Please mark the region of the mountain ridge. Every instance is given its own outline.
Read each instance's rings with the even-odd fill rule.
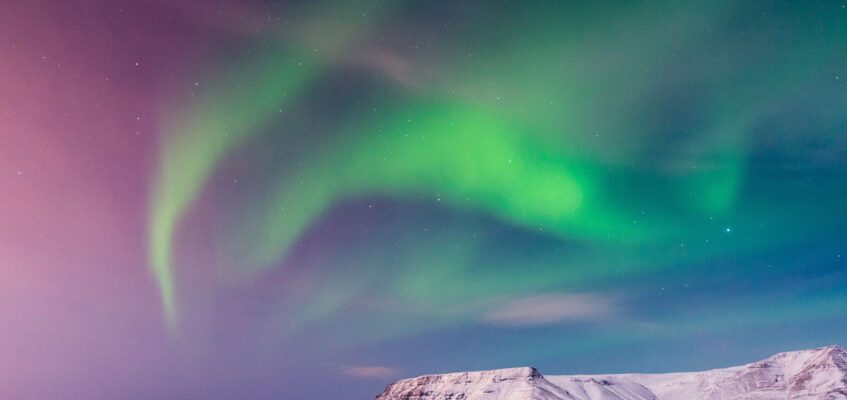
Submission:
[[[397,381],[387,386],[384,392],[377,396],[376,400],[731,400],[847,400],[847,350],[840,346],[834,345],[814,349],[782,352],[759,361],[738,366],[703,371],[656,374],[543,375],[534,367],[525,367],[426,375]]]

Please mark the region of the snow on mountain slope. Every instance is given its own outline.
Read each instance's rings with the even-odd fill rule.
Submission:
[[[603,377],[593,376],[554,376],[548,381],[553,384],[562,388],[571,395],[573,399],[580,400],[657,400],[656,396],[646,387],[634,381],[614,376],[607,376]]]
[[[437,375],[427,375],[416,378],[397,381],[386,388],[385,392],[377,396],[377,400],[499,400],[526,399],[565,400],[573,400],[560,388],[551,384],[534,368],[524,367],[486,371],[456,373]]]
[[[714,400],[723,399],[756,400],[789,399],[828,400],[847,399],[847,351],[839,347],[833,346],[818,349],[783,353],[778,354],[758,362],[737,367],[700,372],[680,374],[652,375],[628,375],[627,378],[645,385],[661,400],[693,399]]]
[[[398,381],[388,386],[376,400],[779,400],[847,400],[847,351],[841,347],[831,346],[818,349],[781,353],[758,362],[741,366],[707,371],[686,373],[552,376],[545,377],[533,368],[519,368],[425,376]]]

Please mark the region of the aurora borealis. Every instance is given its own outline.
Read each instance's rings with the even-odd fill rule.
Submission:
[[[841,2],[658,2],[530,1],[110,1],[50,1],[11,5],[0,11],[0,167],[0,327],[0,398],[371,398],[390,380],[425,373],[532,365],[553,373],[667,372],[733,365],[784,350],[844,343],[847,307],[847,4]]]

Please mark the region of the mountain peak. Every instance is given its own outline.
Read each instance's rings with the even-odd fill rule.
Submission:
[[[492,400],[699,400],[723,399],[774,400],[780,399],[803,400],[847,400],[847,351],[841,346],[834,345],[813,349],[780,353],[758,362],[740,366],[701,372],[657,374],[546,376],[540,374],[535,368],[527,367],[423,376],[399,381],[389,385],[376,400],[457,400],[461,399]]]
[[[830,355],[835,356],[841,355],[842,356],[847,356],[847,349],[841,346],[837,345],[831,345],[818,349],[825,352]]]
[[[847,350],[840,346],[836,345],[827,346],[813,350],[818,356],[829,360],[842,359],[847,358]]]
[[[843,347],[836,345],[832,345],[813,349],[794,351],[779,353],[752,365],[764,366],[772,364],[777,364],[789,374],[793,375],[799,373],[803,370],[811,368],[839,368],[847,371],[847,352]]]
[[[773,357],[779,356],[785,354],[794,354],[811,353],[820,354],[824,353],[829,354],[843,353],[847,353],[847,351],[842,346],[838,345],[829,345],[826,346],[810,349],[790,351],[778,353]]]
[[[437,374],[430,374],[408,379],[406,380],[453,380],[470,378],[481,379],[504,380],[538,377],[540,374],[535,367],[513,367],[500,369],[460,372]]]
[[[401,380],[388,385],[383,393],[377,396],[377,400],[413,400],[435,399],[454,400],[465,399],[475,393],[482,399],[542,399],[545,394],[552,395],[558,395],[561,389],[548,382],[534,367],[519,367],[493,370],[451,373],[436,375],[425,375],[414,378]]]

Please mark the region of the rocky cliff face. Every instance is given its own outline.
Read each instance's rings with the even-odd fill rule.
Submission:
[[[811,350],[781,353],[758,362],[741,366],[700,372],[661,374],[643,374],[544,376],[533,368],[520,368],[423,376],[399,381],[389,385],[376,400],[730,400],[847,400],[847,351],[840,347],[833,346]]]

